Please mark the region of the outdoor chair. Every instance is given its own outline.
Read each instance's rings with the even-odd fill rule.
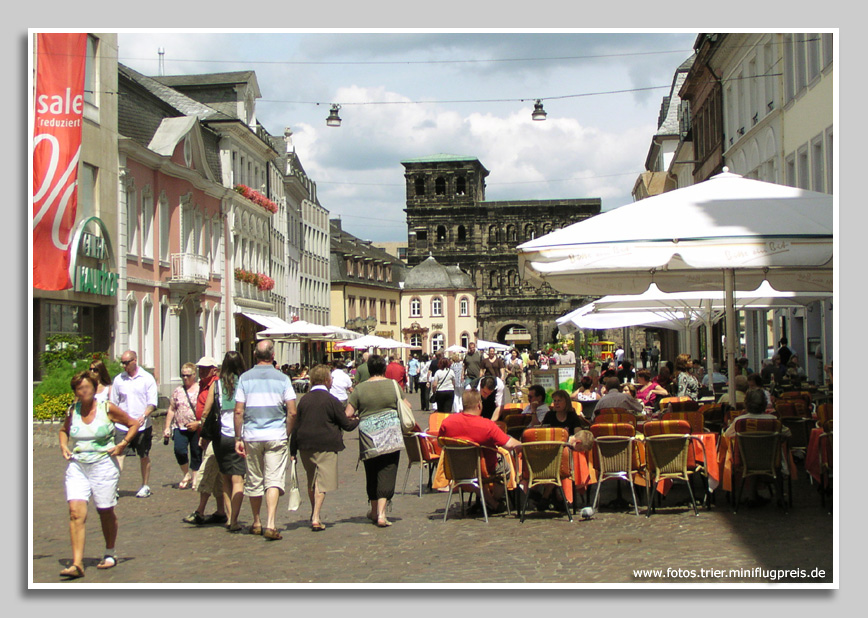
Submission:
[[[665,397],[659,400],[659,407],[661,412],[666,410],[667,406],[672,404],[693,401],[690,397],[683,396],[679,397],[672,396],[668,397]]]
[[[432,436],[439,436],[440,427],[444,419],[450,415],[447,413],[432,412],[428,418],[428,427],[425,433]],[[434,452],[439,456],[441,452],[441,447],[439,442],[435,439],[433,443]]]
[[[527,473],[527,480],[523,482],[525,486],[523,503],[520,515],[520,522],[524,522],[529,501],[528,496],[532,488],[548,485],[553,485],[560,496],[563,505],[570,522],[572,522],[572,516],[570,507],[563,490],[562,483],[563,479],[572,477],[569,465],[571,459],[567,457],[568,466],[565,475],[563,474],[562,463],[564,455],[567,454],[567,443],[558,441],[533,441],[522,443],[522,454],[523,468]]]
[[[534,414],[518,414],[512,413],[503,418],[506,425],[506,433],[512,437],[520,440],[522,433],[532,420]]]
[[[698,411],[692,411],[674,412],[667,412],[662,415],[662,420],[682,420],[688,422],[689,426],[689,433],[693,434],[706,433],[704,425],[704,416],[702,412]]]
[[[449,483],[449,488],[446,507],[444,514],[444,523],[447,519],[452,497],[456,487],[459,491],[463,517],[465,512],[464,490],[469,488],[477,496],[482,508],[484,519],[488,523],[487,505],[484,498],[483,485],[487,483],[502,483],[506,489],[508,480],[506,473],[500,475],[487,473],[484,469],[484,461],[482,457],[483,447],[467,440],[444,437],[439,437],[444,462],[444,474]],[[508,492],[506,498],[507,511],[511,515]]]
[[[655,488],[660,481],[669,480],[683,480],[687,485],[694,514],[698,516],[694,494],[692,488],[691,475],[701,470],[691,456],[691,442],[698,439],[690,434],[690,423],[685,420],[648,421],[644,426],[646,457],[646,488],[647,502],[646,517],[649,517],[654,509]]]
[[[525,428],[520,437],[522,444],[521,460],[523,464],[520,477],[526,482],[529,476],[529,470],[527,462],[524,456],[526,445],[544,442],[560,443],[563,447],[568,447],[569,433],[565,428],[553,427],[541,427]],[[558,474],[559,480],[557,484],[561,490],[560,494],[565,506],[568,510],[575,499],[573,486],[572,451],[568,448],[561,448]],[[525,508],[530,487],[526,487],[525,496]],[[536,467],[541,470],[539,460]],[[564,487],[569,489],[569,497]],[[539,485],[548,484],[540,481]]]
[[[833,466],[832,454],[833,442],[833,420],[828,420],[824,425],[824,432],[819,436],[818,449],[821,482],[819,487],[821,499],[821,504],[825,509],[827,506],[827,497],[829,498],[828,507],[828,512],[831,513],[833,503],[831,499]]]
[[[774,419],[752,419],[740,418],[735,420],[736,440],[736,448],[733,455],[733,475],[741,476],[741,482],[736,493],[734,503],[734,513],[738,512],[739,504],[745,482],[748,477],[764,477],[773,479],[776,490],[778,504],[786,509],[787,503],[783,498],[782,450],[781,421]],[[792,498],[791,487],[787,497]],[[733,480],[733,489],[737,485]]]
[[[635,429],[638,422],[635,415],[618,408],[605,408],[598,411],[598,413],[593,422],[594,425],[599,424],[615,424],[626,423],[632,425]]]
[[[824,403],[817,406],[816,415],[816,426],[822,428],[823,428],[826,422],[833,419],[833,403]]]
[[[591,426],[597,456],[595,463],[598,470],[597,484],[593,507],[594,512],[597,512],[601,487],[604,482],[611,479],[620,480],[625,480],[629,483],[634,505],[635,515],[639,515],[633,477],[640,468],[640,462],[636,442],[634,426],[628,423],[599,423]],[[619,496],[617,502],[622,502],[619,485]]]
[[[438,441],[434,437],[424,432],[416,425],[412,433],[403,437],[408,461],[408,465],[402,493],[405,492],[411,468],[415,465],[419,467],[419,497],[422,498],[423,476],[424,471],[428,472],[428,486],[430,490],[432,476],[440,457],[435,451],[434,444]]]
[[[783,426],[789,427],[792,436],[788,439],[788,446],[790,450],[800,453],[803,459],[805,457],[810,439],[810,435],[813,425],[813,421],[807,418],[801,417],[783,416],[780,420]]]
[[[703,422],[704,426],[711,432],[720,433],[723,429],[725,422],[726,413],[728,408],[728,404],[719,404],[715,403],[702,406],[699,411],[704,417]]]

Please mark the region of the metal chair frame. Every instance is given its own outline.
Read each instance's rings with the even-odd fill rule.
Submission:
[[[825,431],[819,436],[818,449],[821,482],[820,486],[821,504],[823,508],[827,508],[826,499],[827,490],[831,494],[831,479],[833,471],[831,460],[824,460],[823,456],[824,450],[824,442],[827,441],[832,445],[833,435],[831,421],[827,421]],[[833,501],[830,499],[828,506],[828,512],[831,513]]]
[[[419,468],[419,497],[422,498],[423,476],[424,471],[428,470],[428,487],[430,490],[432,483],[432,476],[440,455],[436,455],[433,448],[429,448],[429,456],[426,460],[421,442],[435,437],[421,431],[417,431],[404,436],[405,449],[407,453],[408,461],[408,465],[404,483],[401,493],[406,493],[406,488],[411,468],[414,464],[418,464]]]

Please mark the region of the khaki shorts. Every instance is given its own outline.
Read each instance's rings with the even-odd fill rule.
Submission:
[[[247,472],[244,483],[244,496],[262,497],[268,488],[278,488],[280,495],[284,494],[286,470],[288,456],[287,439],[256,442],[244,441],[247,465]]]
[[[212,495],[219,495],[223,493],[223,485],[222,476],[219,471],[218,463],[213,450],[213,445],[209,442],[207,449],[203,452],[203,458],[192,488],[200,493],[204,493]]]

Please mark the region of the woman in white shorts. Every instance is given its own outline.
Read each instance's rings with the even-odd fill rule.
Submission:
[[[84,577],[83,557],[85,541],[85,526],[88,502],[92,496],[100,518],[106,547],[102,561],[97,566],[100,570],[116,566],[115,542],[118,529],[117,517],[114,511],[117,500],[119,470],[116,458],[137,434],[139,422],[131,418],[121,409],[107,401],[97,401],[95,397],[98,381],[92,373],[86,371],[76,374],[71,381],[71,386],[77,398],[60,429],[59,440],[63,457],[69,461],[65,479],[66,492],[69,509],[70,534],[74,561],[59,574],[70,579]],[[114,439],[114,422],[126,425],[129,430],[123,441],[115,446]]]

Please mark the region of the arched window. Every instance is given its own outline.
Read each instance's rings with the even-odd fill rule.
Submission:
[[[508,272],[507,270],[506,281],[506,286],[513,286],[516,279],[516,276],[514,271],[510,270]]]
[[[458,176],[456,183],[456,195],[466,195],[466,180],[464,176]]]
[[[415,192],[416,196],[423,196],[425,193],[425,183],[423,177],[415,177]]]
[[[442,317],[443,313],[442,312],[443,305],[442,304],[442,299],[439,297],[434,297],[432,300],[432,306],[431,304],[432,312],[432,317]]]
[[[499,277],[497,271],[491,271],[489,279],[489,288],[493,290],[499,288]]]
[[[465,225],[459,225],[457,229],[457,242],[466,242],[467,238]]]
[[[410,335],[410,345],[417,348],[421,348],[422,342],[421,333],[414,333]]]
[[[465,317],[469,316],[469,299],[466,297],[462,297],[459,302],[459,314],[461,317]]]
[[[441,333],[435,333],[431,338],[431,352],[436,353],[444,348],[444,335]]]
[[[438,242],[442,242],[446,241],[447,232],[446,231],[446,227],[442,225],[441,225],[437,227],[437,240]]]
[[[507,225],[507,242],[514,242],[517,240],[516,235],[516,229],[514,225]]]
[[[524,234],[526,240],[531,240],[535,238],[535,226],[532,224],[526,224]]]
[[[465,348],[469,347],[470,338],[469,334],[465,332],[461,334],[460,341],[460,345]]]
[[[435,183],[435,195],[446,195],[446,180],[441,176],[436,178]]]
[[[496,244],[497,242],[497,227],[493,225],[489,227],[489,244]]]
[[[421,300],[417,297],[413,297],[410,302],[410,317],[421,317]]]

